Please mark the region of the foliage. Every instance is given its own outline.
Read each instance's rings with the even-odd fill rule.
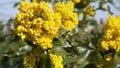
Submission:
[[[114,12],[111,11],[111,8],[108,4],[107,7],[103,7],[108,3],[114,6],[115,5],[113,1],[114,0],[31,0],[30,2],[22,0],[22,1],[15,3],[13,7],[18,7],[19,5],[19,11],[21,11],[17,14],[15,19],[9,19],[7,23],[3,24],[4,23],[0,22],[0,64],[1,62],[0,68],[116,68],[120,65],[119,40],[119,30],[120,32],[119,26],[120,20],[119,22],[119,17],[109,16],[107,22],[103,22],[103,20],[100,20],[100,22],[96,21],[94,17],[96,13],[97,10],[107,11],[112,16]],[[93,3],[97,3],[100,5],[96,8],[91,5]],[[114,43],[110,41],[113,40],[111,41],[118,40],[114,42]]]

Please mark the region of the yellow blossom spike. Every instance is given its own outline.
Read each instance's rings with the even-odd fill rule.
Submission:
[[[31,42],[35,45],[41,46],[40,47],[44,50],[48,50],[46,49],[52,48],[52,43],[53,39],[58,37],[59,35],[59,28],[62,27],[67,30],[72,31],[73,27],[74,29],[76,25],[77,27],[78,22],[78,18],[76,13],[73,12],[74,8],[74,3],[71,1],[67,2],[66,4],[62,2],[60,2],[55,4],[55,9],[51,8],[48,2],[44,2],[44,1],[39,3],[35,2],[30,3],[30,2],[25,1],[21,1],[19,8],[19,12],[20,11],[16,16],[16,19],[14,25],[15,31],[16,29],[16,34],[22,38],[24,40],[30,41]]]
[[[73,29],[77,26],[78,22],[78,18],[77,14],[73,12],[74,8],[74,3],[70,1],[68,1],[65,5],[63,2],[59,2],[56,4],[55,5],[55,12],[59,13],[59,15],[60,13],[62,18],[61,22],[63,23],[61,23],[63,28],[67,30],[72,31],[72,29]],[[69,21],[69,25],[68,23]]]
[[[40,49],[41,48],[37,47],[36,48],[32,50],[27,54],[23,56],[23,61],[24,67],[31,68],[31,67],[34,68],[36,65],[36,61],[39,59]]]
[[[76,3],[80,3],[82,1],[80,0],[72,0]]]
[[[63,64],[62,63],[63,61],[62,56],[58,55],[57,55],[50,53],[50,58],[53,68],[63,68]]]
[[[14,25],[15,31],[16,29],[16,34],[22,38],[23,40],[27,40],[31,41],[34,45],[38,45],[39,46],[44,50],[49,49],[47,48],[52,48],[52,40],[56,37],[58,37],[59,32],[59,28],[61,25],[61,15],[57,13],[56,14],[52,8],[51,9],[48,2],[41,2],[39,3],[35,2],[31,3],[26,1],[21,1],[19,9],[20,12],[16,15],[16,19]]]
[[[120,39],[119,41],[120,37],[120,18],[118,17],[116,17],[112,15],[111,14],[108,18],[107,22],[104,29],[104,34],[100,41],[100,46],[105,50],[113,49],[118,53],[120,54],[120,44],[119,46],[120,42]]]
[[[85,13],[91,16],[94,16],[95,14],[93,7],[90,5],[89,4],[86,8],[86,9]]]

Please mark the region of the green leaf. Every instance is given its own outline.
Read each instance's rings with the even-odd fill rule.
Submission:
[[[57,46],[53,46],[52,50],[51,48],[52,52],[54,52],[56,54],[60,55],[61,54],[66,55],[68,53],[62,48],[64,47]]]
[[[0,31],[2,31],[4,27],[5,26],[1,23],[3,22],[0,22]]]
[[[12,68],[16,67],[19,68],[23,68],[24,67],[23,62],[23,58],[21,57],[15,57],[13,58],[17,60],[14,60],[13,64],[9,67]],[[11,60],[12,60],[12,59],[11,58]]]
[[[89,55],[92,51],[91,50],[87,50],[85,51],[79,55],[79,62],[84,61],[89,57]]]
[[[91,51],[90,50],[86,50],[85,52],[76,57],[71,57],[67,56],[69,57],[66,56],[64,59],[63,64],[65,65],[70,64],[76,62],[79,64],[84,63],[82,62],[86,61],[87,57],[88,58]]]
[[[97,68],[95,64],[94,63],[90,63],[88,64],[83,68]]]
[[[61,36],[64,40],[65,39],[67,35],[67,34],[70,32],[61,27],[60,30],[60,38]]]
[[[10,25],[15,21],[13,19],[9,19],[6,25],[8,26],[12,26]]]
[[[76,65],[76,68],[83,68],[89,63],[85,62],[87,63],[84,63]]]
[[[72,47],[74,48],[73,51],[79,55],[84,53],[88,48],[86,47],[80,46],[76,46],[78,47]]]
[[[54,47],[55,46],[67,47],[71,46],[68,41],[65,40],[67,39],[61,38],[54,38],[53,43]]]
[[[115,63],[119,64],[120,66],[120,56],[116,55],[115,56]]]
[[[20,4],[20,2],[16,2],[18,3],[15,3],[13,7],[15,8],[16,7]]]
[[[40,65],[39,63],[40,67],[38,68],[50,68],[51,67],[51,63],[49,54],[45,51],[44,52],[40,54]]]
[[[3,56],[2,60],[1,61],[2,68],[7,68],[11,65],[8,64],[8,56]]]
[[[9,44],[13,42],[16,42],[20,40],[20,37],[16,35],[11,35],[10,41],[7,43]]]
[[[72,57],[66,56],[64,59],[63,64],[66,65],[79,61],[75,58],[77,57]]]

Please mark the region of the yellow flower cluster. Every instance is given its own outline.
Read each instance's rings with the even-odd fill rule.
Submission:
[[[19,11],[21,12],[17,14],[15,24],[14,22],[14,27],[18,36],[20,36],[23,40],[27,40],[31,41],[34,45],[38,45],[44,50],[49,49],[47,48],[52,48],[52,42],[53,38],[58,37],[59,35],[59,30],[60,26],[61,26],[66,29],[71,31],[78,23],[78,21],[77,14],[73,12],[74,6],[75,5],[71,2],[69,2],[66,4],[60,2],[56,4],[55,3],[55,7],[53,10],[50,6],[49,3],[45,2],[41,2],[39,3],[35,2],[31,3],[30,2],[22,1],[20,4]]]
[[[58,55],[57,55],[50,53],[50,57],[51,63],[52,63],[54,68],[63,68],[63,67],[62,60],[63,62],[62,56]]]
[[[36,62],[39,58],[39,54],[40,50],[38,46],[37,48],[34,49],[24,56],[23,61],[24,66],[28,68],[34,67],[33,68],[36,66]]]
[[[89,4],[86,8],[85,13],[90,16],[94,16],[95,14],[93,7],[90,5]]]
[[[88,5],[90,2],[95,1],[93,0],[72,0],[76,3],[79,3],[84,6]]]
[[[23,65],[24,63],[24,66],[29,68],[30,67],[34,67],[35,65],[36,60],[34,56],[32,55],[34,54],[29,54],[31,55],[25,55],[23,59],[24,60]]]
[[[109,61],[103,60],[102,60],[98,62],[95,62],[96,68],[114,68],[114,60]]]
[[[88,19],[90,15],[91,16],[94,16],[95,14],[93,7],[90,5],[88,5],[85,10],[84,15],[84,19]]]
[[[106,50],[113,49],[118,53],[120,53],[120,17],[110,16],[109,17],[105,26],[103,38],[100,40],[100,44],[102,48],[102,49]]]
[[[61,21],[61,25],[63,28],[67,30],[72,31],[72,30],[78,23],[78,19],[77,14],[73,12],[74,10],[74,3],[70,1],[69,2],[65,4],[62,2],[58,2],[55,6],[55,12],[59,13],[60,14],[62,18]]]
[[[72,0],[76,3],[80,3],[82,1],[80,0]]]

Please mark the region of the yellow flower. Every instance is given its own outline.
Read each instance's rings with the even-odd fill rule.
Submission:
[[[78,23],[78,19],[77,14],[73,12],[74,10],[74,6],[73,2],[69,1],[69,2],[65,4],[62,2],[57,3],[55,4],[55,8],[50,8],[50,6],[48,2],[44,2],[44,1],[39,3],[35,2],[29,3],[31,2],[22,1],[20,4],[19,10],[20,12],[16,15],[16,19],[14,25],[15,31],[16,29],[16,34],[22,38],[22,40],[24,40],[31,41],[34,45],[38,45],[39,46],[44,50],[51,48],[52,48],[52,43],[53,39],[58,37],[59,35],[59,30],[60,26],[66,29],[67,30],[72,31],[73,27],[74,29],[75,27]]]
[[[63,23],[61,23],[63,28],[67,30],[72,31],[72,29],[73,29],[77,26],[78,22],[78,18],[76,13],[72,12],[74,11],[74,3],[70,1],[68,1],[65,5],[63,2],[59,2],[56,4],[55,5],[55,12],[59,13],[60,15],[61,13],[62,18],[61,22]],[[69,25],[68,23],[69,21]]]
[[[83,6],[86,6],[91,2],[95,0],[71,0],[74,2],[79,4]]]
[[[82,1],[80,0],[72,0],[76,3],[80,3]]]
[[[89,4],[86,8],[85,13],[91,16],[94,16],[95,14],[95,13],[92,6],[90,5]]]
[[[39,44],[41,44],[40,47],[44,50],[49,49],[47,48],[52,48],[52,39],[46,37],[42,37],[42,38],[35,41],[36,42]]]
[[[104,34],[102,39],[101,37],[100,43],[102,44],[100,44],[103,49],[106,50],[113,49],[118,53],[120,53],[120,44],[119,46],[120,42],[120,18],[118,17],[113,16],[109,16],[109,17],[106,24],[104,30]]]
[[[108,56],[104,59],[107,61],[111,61],[113,58],[114,57]]]
[[[30,68],[32,67],[33,68],[36,66],[36,61],[39,60],[40,48],[38,47],[34,49],[28,53],[29,54],[24,55],[23,59],[23,63],[25,67]]]
[[[60,14],[54,12],[54,11],[51,7],[50,9],[49,3],[45,2],[37,3],[38,2],[29,3],[31,2],[22,1],[20,4],[19,11],[21,12],[17,14],[15,24],[14,22],[14,27],[18,36],[20,36],[23,40],[27,40],[31,41],[34,45],[38,45],[39,46],[44,50],[50,48],[52,48],[52,42],[53,38],[58,37],[59,35],[59,28],[61,25],[61,18],[62,18]]]
[[[53,66],[53,68],[63,68],[63,67],[62,60],[63,62],[62,56],[58,55],[57,55],[50,53],[50,59]]]
[[[107,41],[103,41],[102,40],[101,45],[105,50],[109,50],[108,45],[109,47],[108,43],[105,42]]]

